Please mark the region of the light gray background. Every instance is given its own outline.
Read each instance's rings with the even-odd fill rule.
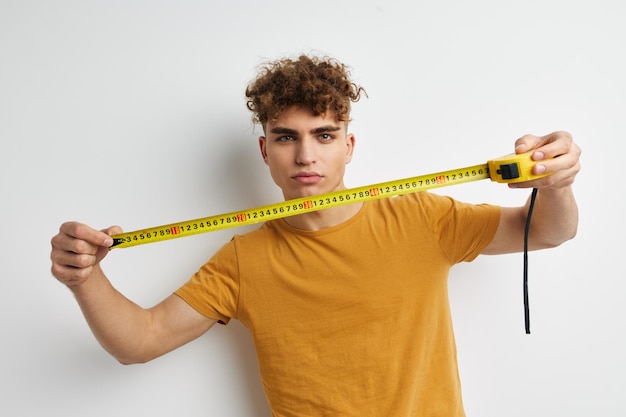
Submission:
[[[351,66],[354,79],[366,87],[369,97],[355,105],[351,130],[357,137],[356,158],[348,168],[347,185],[351,187],[477,164],[513,151],[513,140],[526,133],[542,134],[559,129],[570,130],[583,149],[582,170],[575,185],[581,216],[578,238],[556,249],[530,254],[532,335],[524,335],[521,285],[522,255],[484,257],[453,269],[450,288],[459,353],[460,371],[468,416],[625,416],[624,278],[623,149],[626,109],[625,4],[617,0],[571,1],[324,1],[58,1],[0,0],[0,97],[1,275],[0,414],[10,416],[269,416],[249,335],[239,322],[217,327],[198,340],[147,365],[121,366],[96,343],[71,295],[49,272],[49,241],[63,221],[78,220],[99,228],[119,223],[127,231],[277,202],[282,198],[263,164],[242,92],[261,61],[304,52],[333,54]],[[153,305],[179,286],[236,231],[230,230],[115,251],[105,261],[104,268],[121,292],[145,307]],[[439,190],[466,201],[521,205],[529,193],[483,181]]]

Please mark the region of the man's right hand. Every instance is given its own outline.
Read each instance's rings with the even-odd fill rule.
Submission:
[[[117,225],[101,231],[96,230],[84,224],[76,222],[68,222],[61,225],[59,233],[52,238],[51,243],[52,247],[51,256],[52,265],[51,270],[53,275],[61,282],[68,286],[73,286],[81,284],[89,279],[94,269],[109,251],[109,247],[113,244],[113,239],[109,236],[121,233],[122,229]]]

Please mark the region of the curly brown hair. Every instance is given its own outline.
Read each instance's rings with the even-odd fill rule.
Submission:
[[[286,58],[263,64],[256,79],[249,84],[245,92],[247,99],[247,108],[253,112],[253,122],[264,126],[268,121],[277,119],[283,110],[293,105],[302,106],[309,109],[316,115],[324,114],[329,111],[333,113],[339,121],[350,121],[351,102],[359,101],[362,93],[366,94],[365,90],[351,81],[348,67],[335,59],[328,57],[310,57],[302,54],[297,60]]]

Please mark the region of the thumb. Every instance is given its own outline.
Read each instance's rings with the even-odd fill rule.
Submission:
[[[110,236],[123,233],[123,229],[119,226],[115,225],[108,228],[101,230],[103,232],[109,235]]]
[[[103,258],[105,258],[109,251],[109,249],[114,243],[113,239],[109,237],[109,238],[105,239],[104,246],[99,248],[96,254],[96,260],[98,264]],[[100,231],[110,236],[112,236],[124,232],[120,226],[112,226]]]
[[[112,236],[123,233],[123,230],[120,226],[114,225],[100,231],[110,236]],[[110,247],[113,243],[113,239],[106,239],[105,244],[106,247]]]

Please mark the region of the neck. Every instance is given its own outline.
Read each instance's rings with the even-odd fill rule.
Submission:
[[[348,220],[358,213],[364,203],[360,202],[357,203],[321,210],[314,212],[302,214],[296,216],[288,217],[284,219],[289,225],[295,228],[304,230],[315,231],[320,230],[338,225]]]

